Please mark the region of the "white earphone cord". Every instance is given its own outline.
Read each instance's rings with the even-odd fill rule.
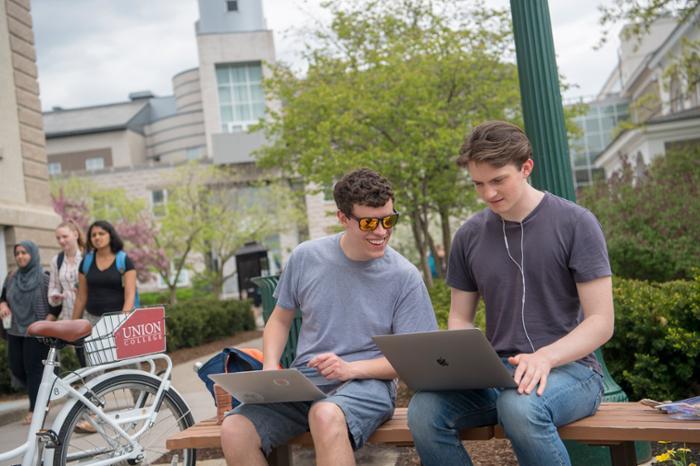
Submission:
[[[522,289],[523,287],[521,305],[521,320],[523,329],[526,337],[531,348],[534,354],[535,349],[527,331],[524,315],[526,291],[524,269],[524,227],[522,222],[519,223],[521,230],[520,247],[521,245],[521,264],[518,263],[512,256],[510,252],[509,245],[506,234],[505,223],[504,219],[501,219],[502,221],[503,236],[506,249],[509,258],[516,266],[520,272],[522,280]]]

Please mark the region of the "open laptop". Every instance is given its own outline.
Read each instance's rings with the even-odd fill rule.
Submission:
[[[212,380],[223,388],[241,403],[260,404],[282,402],[313,401],[323,399],[330,395],[325,393],[297,369],[279,369],[281,370],[256,371],[216,374],[208,375]]]
[[[451,330],[374,336],[373,339],[405,383],[413,390],[432,391],[495,388],[516,388],[517,384],[513,381],[513,375],[505,368],[496,352],[479,329]]]

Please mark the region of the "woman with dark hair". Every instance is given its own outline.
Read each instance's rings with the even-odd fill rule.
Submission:
[[[56,239],[62,251],[51,259],[50,266],[50,275],[48,295],[49,302],[52,307],[51,312],[59,319],[71,319],[73,307],[76,298],[78,283],[78,270],[85,248],[84,234],[78,225],[73,220],[67,220],[58,225],[55,230]]]
[[[123,251],[123,243],[113,226],[109,222],[102,220],[97,220],[89,228],[87,234],[87,247],[88,251],[79,266],[78,291],[72,314],[73,319],[85,318],[94,325],[103,314],[122,311],[129,312],[134,308],[136,288],[136,273],[133,262]],[[123,264],[119,264],[119,255],[123,256]]]
[[[29,396],[29,411],[22,422],[30,424],[43,372],[43,360],[47,357],[49,348],[37,339],[26,335],[27,329],[33,322],[46,319],[49,311],[48,294],[49,278],[41,266],[38,247],[31,241],[22,241],[14,246],[14,256],[18,269],[6,277],[0,298],[0,312],[7,337],[9,366],[12,373],[26,388]]]

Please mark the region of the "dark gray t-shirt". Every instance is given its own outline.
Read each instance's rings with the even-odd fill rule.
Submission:
[[[522,222],[526,300],[524,312],[525,328],[536,350],[554,342],[571,332],[581,322],[582,314],[576,284],[611,275],[605,240],[601,227],[594,215],[585,208],[546,192],[541,202]],[[450,287],[469,292],[479,292],[486,305],[486,336],[501,356],[532,352],[524,330],[521,312],[523,287],[520,272],[508,256],[504,241],[503,224],[500,216],[487,208],[466,221],[456,233],[448,262],[447,282]],[[505,229],[511,256],[521,264],[521,228],[520,223],[505,221]],[[592,354],[582,358],[582,362],[600,371],[597,361]]]
[[[304,242],[295,248],[280,278],[275,294],[279,307],[291,310],[299,308],[302,314],[302,324],[293,367],[303,368],[315,355],[331,351],[348,362],[382,357],[382,353],[371,338],[376,335],[436,330],[437,326],[435,316],[427,290],[416,267],[390,247],[386,248],[384,256],[370,261],[352,261],[345,256],[339,244],[341,234]]]

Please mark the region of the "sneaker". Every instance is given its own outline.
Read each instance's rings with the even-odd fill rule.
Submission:
[[[75,428],[76,432],[81,433],[95,433],[96,431],[95,427],[88,421],[88,420],[84,419],[77,423]]]

